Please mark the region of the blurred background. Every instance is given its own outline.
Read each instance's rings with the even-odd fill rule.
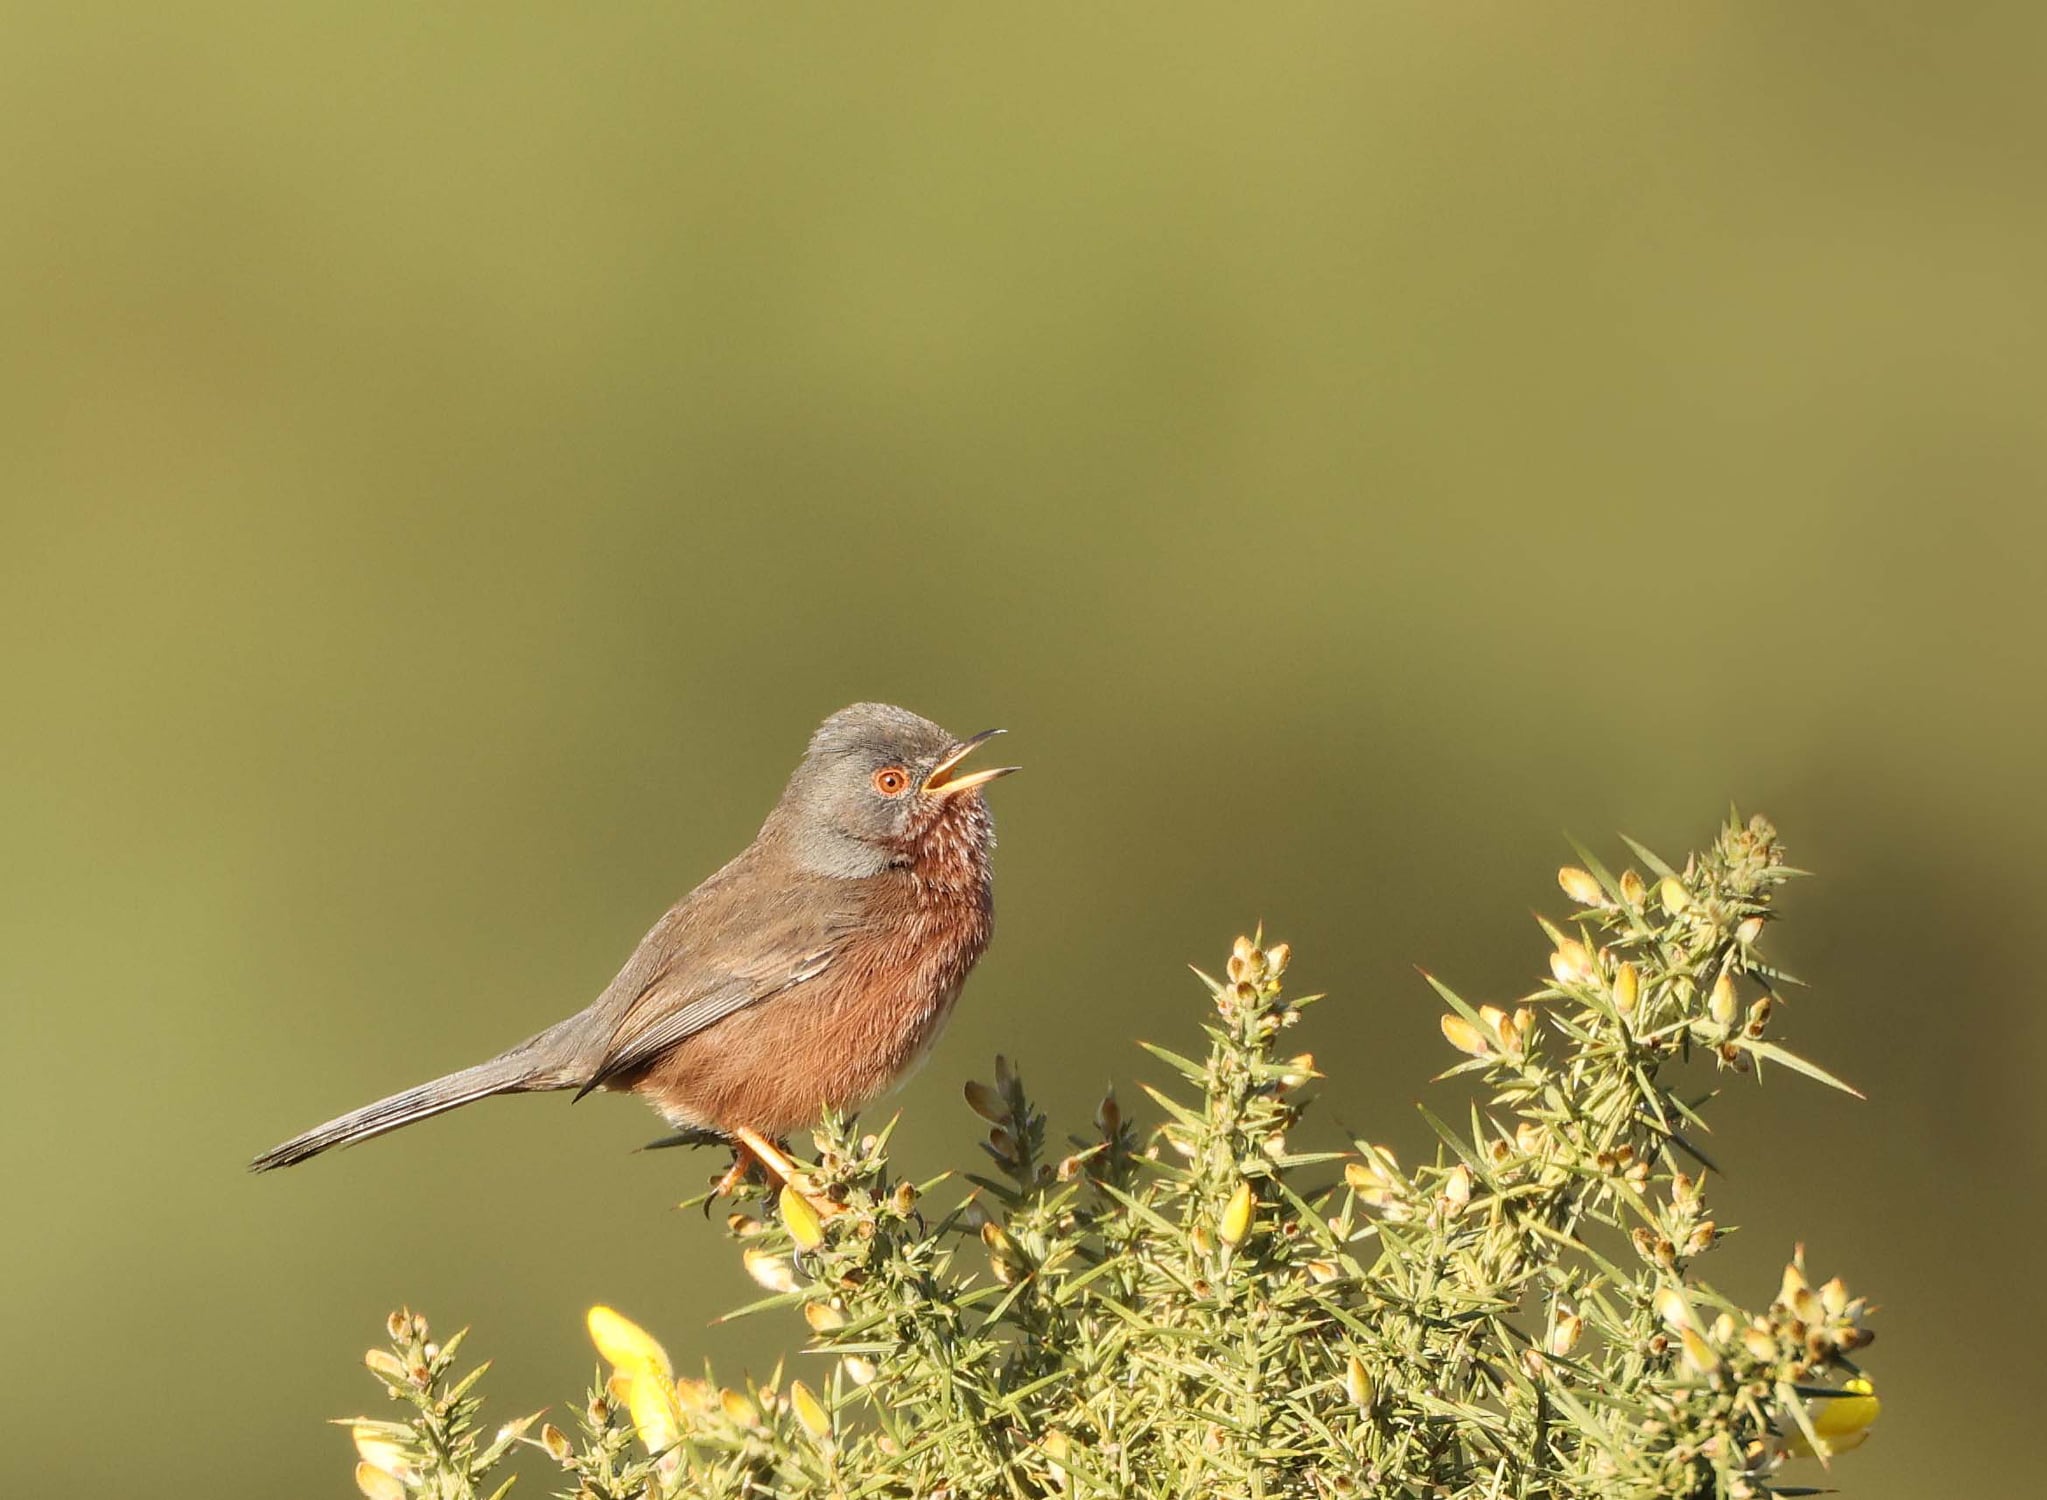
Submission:
[[[999,787],[1001,932],[933,1061],[902,1095],[901,1161],[923,1173],[973,1161],[960,1083],[1007,1050],[1061,1120],[1081,1125],[1106,1080],[1156,1077],[1132,1040],[1187,1041],[1204,999],[1187,972],[1261,917],[1328,1001],[1301,1034],[1329,1074],[1322,1119],[1415,1150],[1427,1077],[1450,1061],[1418,963],[1480,1001],[1534,986],[1571,834],[1619,861],[1619,829],[1681,857],[1735,804],[1772,815],[1805,868],[1770,951],[1805,979],[1780,1036],[1868,1090],[1862,1105],[1781,1073],[1720,1105],[1721,1219],[1742,1229],[1706,1270],[1737,1299],[1767,1302],[1792,1243],[1884,1305],[1871,1358],[1887,1413],[1834,1480],[1870,1498],[1957,1491],[2014,1473],[2029,1384],[1990,1376],[2004,1339],[2039,1321],[2044,751],[2043,14],[2035,7],[1480,8],[873,10],[76,4],[0,20],[0,828],[0,990],[7,1012],[4,1408],[80,1403],[66,1438],[5,1444],[0,1487],[21,1494],[117,1475],[164,1495],[349,1494],[345,1416],[378,1403],[358,1356],[399,1302],[475,1332],[500,1418],[575,1397],[593,1365],[581,1311],[608,1300],[660,1333],[680,1361],[765,1372],[795,1336],[776,1321],[706,1326],[753,1291],[716,1227],[671,1208],[721,1165],[712,1154],[630,1155],[658,1123],[630,1100],[504,1099],[272,1178],[242,1173],[254,1151],[347,1107],[494,1051],[592,998],[656,914],[750,838],[817,718],[855,698],[897,699],[962,733],[1001,723],[1026,774]]]

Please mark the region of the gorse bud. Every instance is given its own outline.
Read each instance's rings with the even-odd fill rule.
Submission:
[[[1732,977],[1723,972],[1714,984],[1708,1003],[1708,1012],[1713,1021],[1723,1027],[1731,1027],[1739,1013],[1738,998]]]
[[[824,1241],[825,1235],[822,1221],[812,1204],[793,1188],[785,1185],[780,1191],[778,1205],[784,1223],[796,1245],[805,1251],[817,1249]]]
[[[726,1389],[719,1391],[719,1402],[724,1415],[736,1425],[749,1428],[760,1425],[761,1417],[758,1406],[744,1394],[735,1390]]]
[[[1558,882],[1563,891],[1573,901],[1584,906],[1601,906],[1608,903],[1605,891],[1596,878],[1586,870],[1573,866],[1565,866],[1558,871]]]
[[[1616,1010],[1624,1016],[1632,1014],[1636,1009],[1639,993],[1639,974],[1633,962],[1623,962],[1616,971],[1613,987],[1613,999]]]
[[[1551,1331],[1547,1347],[1549,1354],[1560,1357],[1567,1356],[1573,1352],[1581,1339],[1584,1325],[1582,1317],[1574,1313],[1565,1313],[1559,1317]]]
[[[1718,1370],[1721,1363],[1720,1357],[1702,1335],[1691,1327],[1687,1326],[1678,1331],[1684,1362],[1687,1368],[1702,1374],[1708,1374]]]
[[[964,1087],[965,1097],[970,1107],[984,1119],[992,1123],[1001,1123],[1009,1118],[1008,1108],[999,1094],[987,1085],[975,1080],[969,1080]]]
[[[1443,1036],[1454,1047],[1472,1056],[1481,1058],[1491,1055],[1494,1049],[1479,1030],[1461,1017],[1451,1013],[1445,1013],[1440,1018],[1439,1023]]]
[[[364,1362],[369,1369],[387,1381],[396,1382],[410,1382],[409,1369],[399,1358],[388,1351],[380,1349],[371,1349],[364,1355]]]
[[[805,1383],[799,1380],[792,1384],[790,1392],[790,1405],[800,1423],[813,1439],[821,1441],[830,1438],[832,1429],[830,1418],[823,1405]]]
[[[778,1293],[794,1292],[799,1284],[791,1264],[787,1259],[758,1248],[750,1247],[742,1253],[742,1261],[747,1272],[764,1289]]]
[[[1113,1137],[1121,1127],[1122,1113],[1112,1087],[1104,1095],[1095,1113],[1094,1124],[1104,1137]]]
[[[1595,972],[1591,954],[1582,942],[1568,938],[1560,942],[1551,954],[1549,965],[1553,976],[1560,985],[1572,985],[1582,983],[1591,978]]]
[[[1222,1212],[1217,1228],[1217,1237],[1225,1245],[1234,1247],[1241,1243],[1249,1232],[1256,1200],[1250,1182],[1241,1182]]]
[[[1361,1412],[1370,1411],[1375,1394],[1374,1383],[1365,1365],[1356,1355],[1351,1355],[1347,1362],[1344,1381],[1345,1393],[1351,1404]]]

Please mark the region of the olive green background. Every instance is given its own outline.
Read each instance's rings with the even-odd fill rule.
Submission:
[[[576,1396],[592,1368],[580,1313],[610,1300],[694,1360],[765,1372],[791,1326],[706,1327],[752,1290],[716,1228],[670,1207],[718,1165],[711,1154],[629,1155],[657,1123],[631,1101],[500,1100],[277,1177],[243,1175],[250,1153],[348,1106],[481,1056],[586,1002],[661,909],[749,838],[817,718],[857,697],[897,699],[962,732],[1003,723],[1026,774],[999,787],[1001,932],[933,1061],[902,1095],[901,1158],[919,1172],[972,1162],[959,1083],[1001,1050],[1076,1124],[1108,1078],[1156,1077],[1131,1040],[1188,1038],[1202,995],[1185,971],[1261,916],[1329,1000],[1302,1033],[1328,1073],[1325,1117],[1413,1149],[1427,1076],[1450,1061],[1418,963],[1479,1001],[1533,985],[1569,833],[1617,857],[1619,828],[1675,854],[1708,837],[1730,803],[1770,812],[1807,868],[1771,951],[1813,984],[1783,1015],[1783,1038],[1868,1089],[1862,1105],[1781,1074],[1721,1107],[1722,1219],[1743,1226],[1707,1274],[1760,1303],[1794,1241],[1884,1306],[1870,1360],[1888,1410],[1836,1479],[1870,1498],[1996,1488],[2026,1460],[2027,1344],[2040,1320],[2043,631],[2043,31],[2037,6],[1047,7],[410,6],[10,7],[0,25],[0,992],[7,1006],[0,1488],[252,1496],[349,1493],[346,1436],[320,1422],[376,1403],[357,1356],[399,1301],[476,1329],[500,1417]]]

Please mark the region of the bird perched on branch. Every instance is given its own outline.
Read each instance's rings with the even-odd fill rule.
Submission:
[[[924,718],[892,705],[865,702],[826,718],[752,844],[660,918],[604,992],[587,1008],[486,1061],[365,1106],[276,1146],[250,1163],[257,1172],[285,1166],[493,1095],[556,1090],[632,1092],[649,1102],[687,1141],[731,1141],[743,1166],[749,1153],[786,1179],[790,1167],[773,1143],[832,1109],[853,1112],[899,1083],[929,1049],[991,936],[993,823],[981,788],[1018,767],[964,771],[961,762],[996,730],[958,739]]]

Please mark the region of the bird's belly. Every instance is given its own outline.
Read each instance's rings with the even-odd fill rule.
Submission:
[[[890,976],[875,972],[831,973],[742,1010],[679,1044],[628,1085],[679,1127],[730,1131],[743,1126],[775,1139],[815,1126],[827,1108],[851,1114],[897,1087],[929,1054],[965,981],[964,965],[945,973],[919,966]]]

